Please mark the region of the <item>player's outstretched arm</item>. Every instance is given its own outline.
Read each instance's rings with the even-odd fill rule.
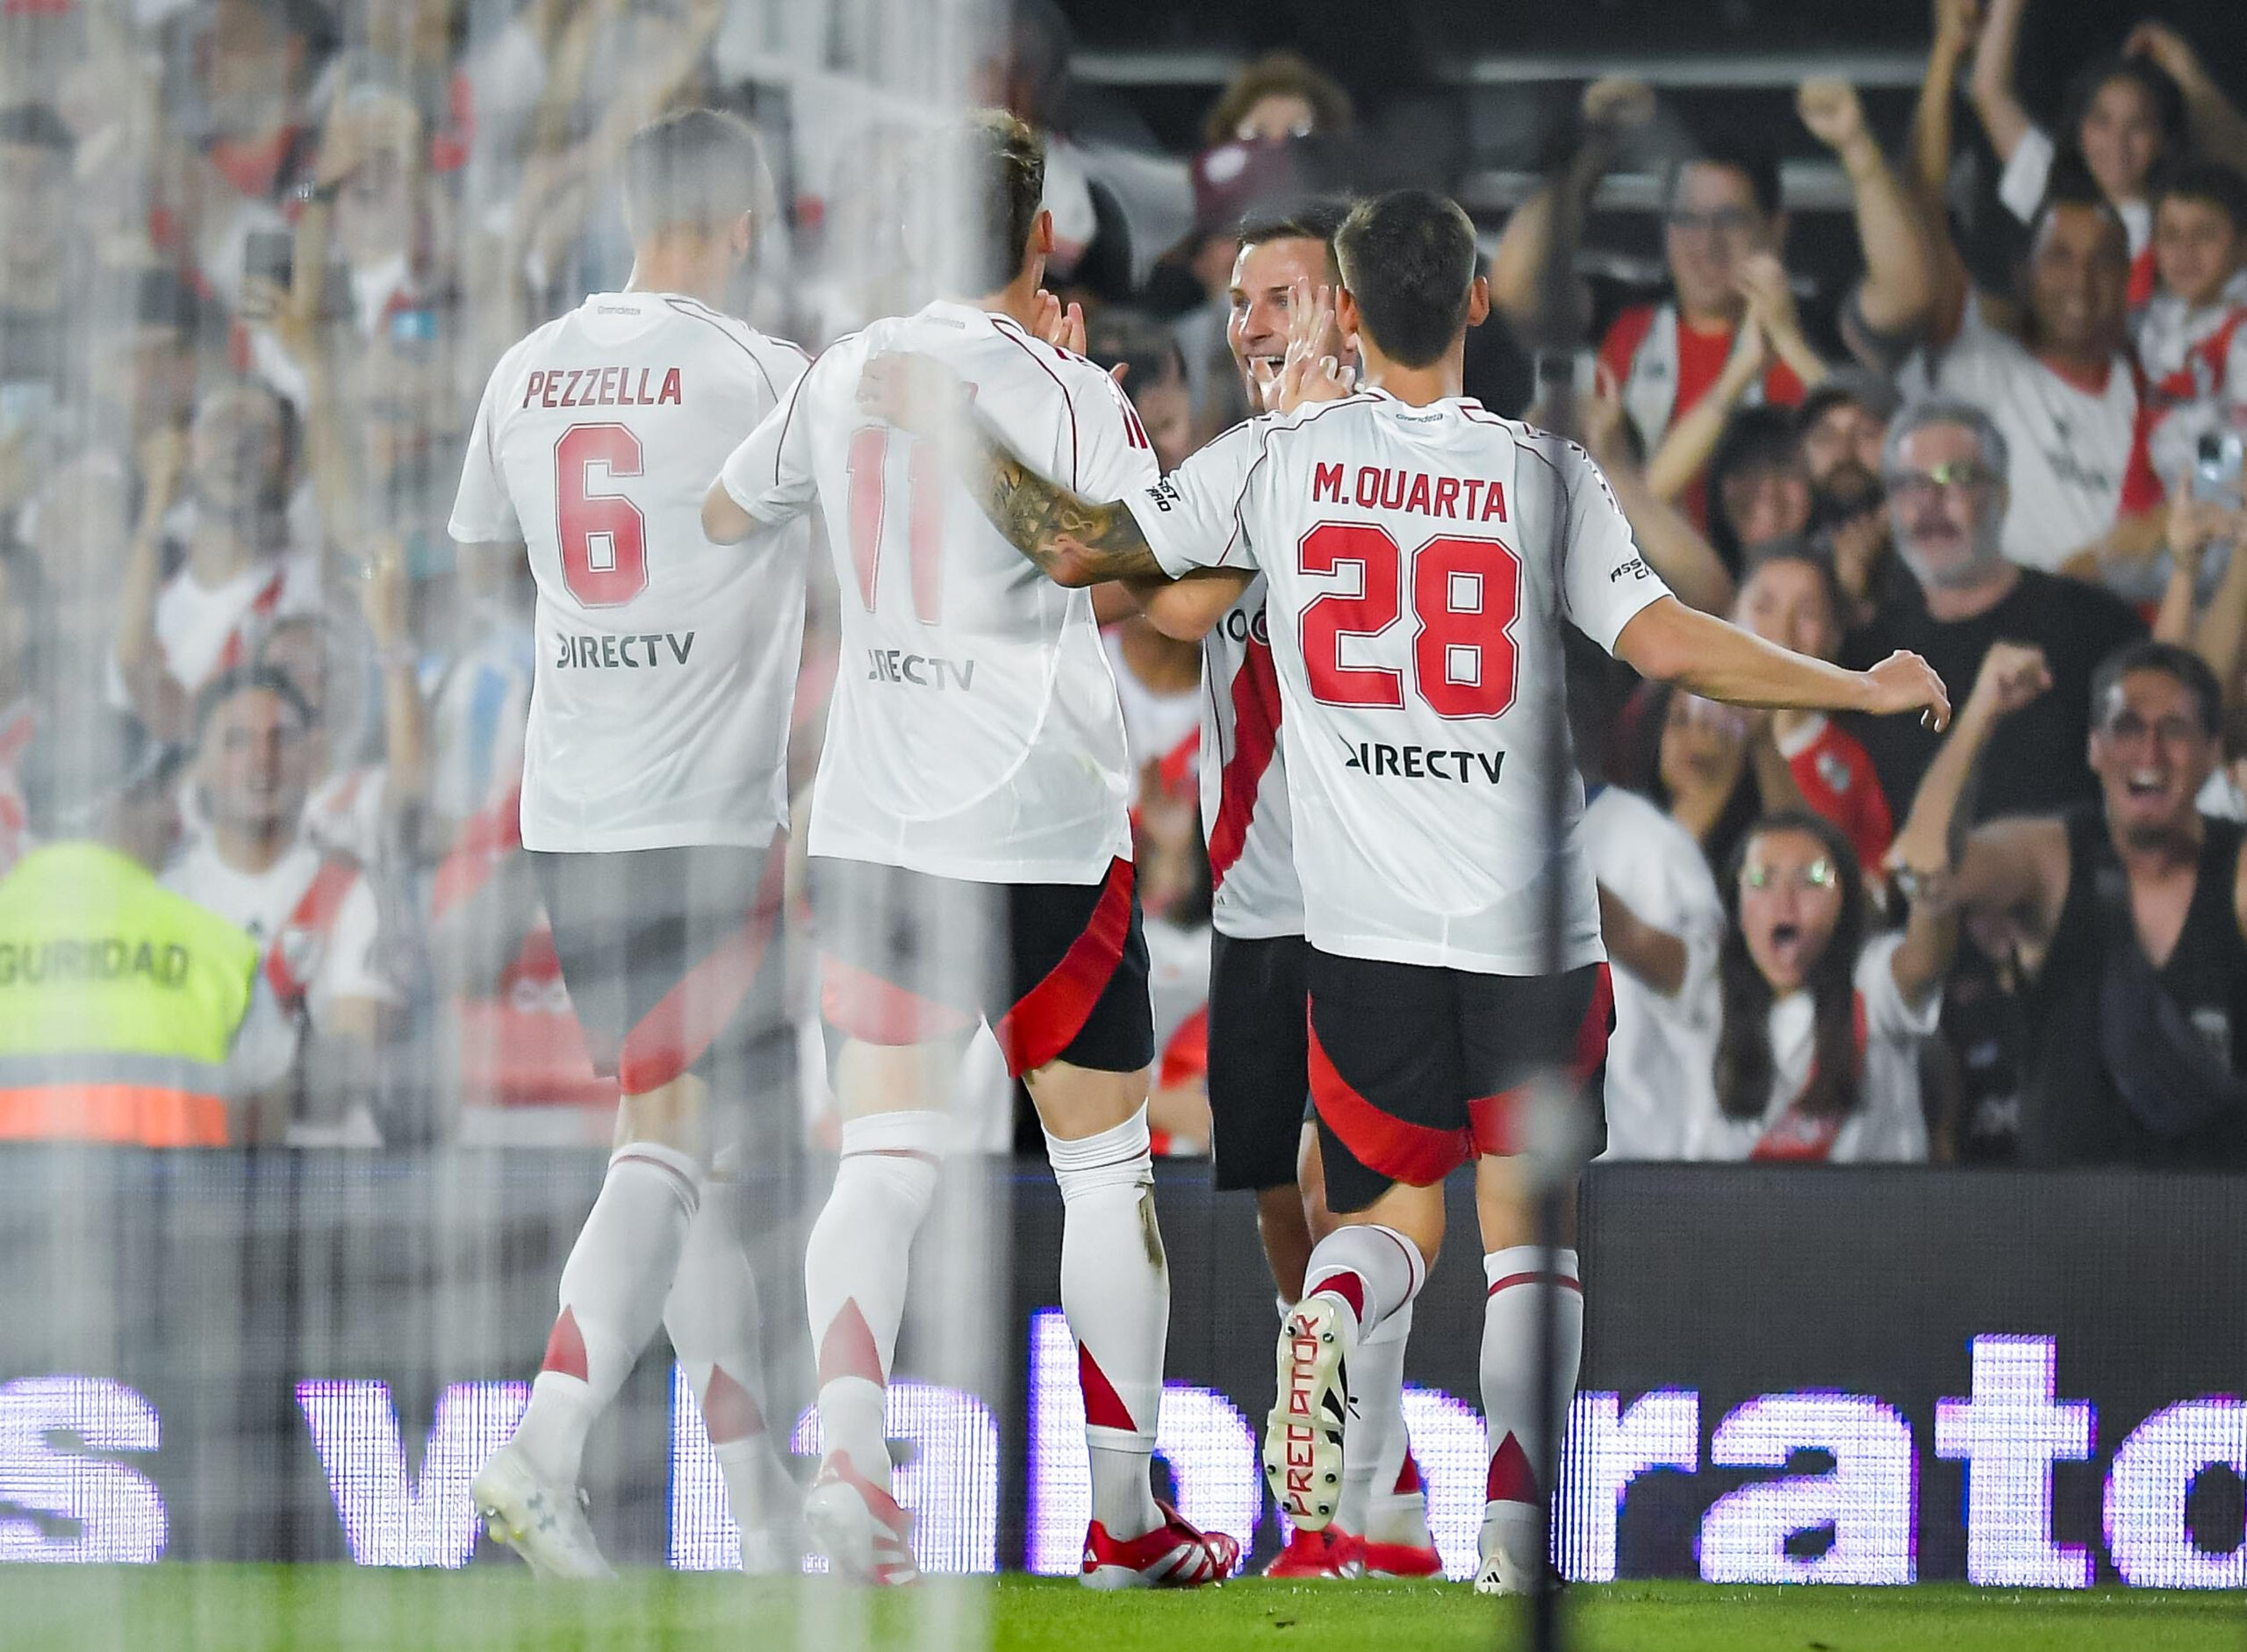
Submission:
[[[861,408],[939,448],[994,528],[1059,585],[1088,586],[1107,580],[1161,580],[1167,577],[1123,501],[1094,502],[1039,477],[991,435],[975,413],[972,391],[955,372],[932,357],[894,351],[875,356],[865,366],[858,392]]]
[[[1624,625],[1612,651],[1642,676],[1678,685],[1703,697],[1745,707],[1861,712],[1876,715],[1919,711],[1928,726],[1940,731],[1949,722],[1949,703],[1940,677],[1918,656],[1899,650],[1866,672],[1854,672],[1776,646],[1721,620],[1690,608],[1667,594],[1642,609]]]

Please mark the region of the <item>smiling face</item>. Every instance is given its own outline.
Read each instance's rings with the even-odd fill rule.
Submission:
[[[2195,309],[2215,302],[2247,256],[2247,241],[2225,209],[2215,202],[2186,196],[2172,196],[2163,198],[2155,213],[2152,239],[2156,264],[2163,287]]]
[[[2087,358],[2111,357],[2123,344],[2130,259],[2127,234],[2121,221],[2110,210],[2087,203],[2064,202],[2048,211],[2028,260],[2028,299],[2042,348]]]
[[[2186,685],[2166,672],[2149,669],[2127,672],[2094,710],[2096,720],[2089,743],[2089,764],[2101,782],[2108,821],[2126,843],[2151,845],[2192,832],[2196,797],[2216,765],[2219,743],[2203,727],[2194,697]]]
[[[1262,411],[1264,389],[1277,375],[1286,353],[1293,284],[1301,279],[1315,286],[1338,284],[1340,277],[1326,244],[1317,239],[1299,236],[1269,240],[1243,248],[1236,259],[1230,288],[1231,310],[1227,330],[1227,342],[1242,373],[1251,406]]]
[[[1758,564],[1741,588],[1736,607],[1734,621],[1762,639],[1807,656],[1830,661],[1837,657],[1841,635],[1840,617],[1835,611],[1827,579],[1819,567],[1797,557],[1779,556]]]
[[[1735,468],[1724,476],[1720,490],[1722,507],[1740,544],[1749,548],[1803,532],[1809,521],[1813,501],[1811,478],[1798,458],[1758,460]]]
[[[1999,539],[2007,504],[2007,490],[1990,468],[1976,432],[1963,425],[1930,424],[1910,432],[1899,445],[1896,465],[1886,476],[1891,518],[1899,552],[1923,586],[1956,587],[1980,584],[2003,560]]]
[[[263,839],[287,836],[301,816],[310,782],[309,732],[294,707],[269,688],[245,688],[212,710],[203,735],[202,772],[213,824]]]
[[[1842,885],[1840,871],[1818,837],[1805,830],[1784,829],[1757,834],[1745,847],[1739,888],[1739,921],[1749,956],[1776,996],[1784,996],[1802,988],[1826,952],[1842,915]]]

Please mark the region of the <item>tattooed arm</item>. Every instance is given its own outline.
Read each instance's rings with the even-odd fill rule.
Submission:
[[[939,447],[993,526],[1058,585],[1083,587],[1110,579],[1162,580],[1168,578],[1123,501],[1095,502],[1042,478],[993,437],[975,413],[970,389],[948,368],[930,357],[893,352],[874,357],[865,367],[858,394],[862,409]]]

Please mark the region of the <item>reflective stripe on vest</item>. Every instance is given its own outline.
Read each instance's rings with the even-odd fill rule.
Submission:
[[[66,843],[34,851],[0,881],[0,1138],[45,1138],[141,1143],[154,1147],[222,1144],[227,1137],[225,1065],[251,1002],[258,948],[240,929],[162,886],[138,862],[95,843]]]

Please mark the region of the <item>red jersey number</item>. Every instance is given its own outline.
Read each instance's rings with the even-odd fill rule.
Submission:
[[[564,584],[581,605],[587,607],[616,607],[632,601],[647,585],[645,520],[637,506],[620,493],[594,491],[592,472],[599,467],[607,481],[641,476],[643,449],[637,437],[625,426],[612,423],[572,426],[556,442],[557,535]]]
[[[846,453],[848,535],[851,562],[864,607],[872,613],[876,607],[882,530],[887,507],[886,467],[892,430],[886,426],[869,426],[854,433]],[[907,535],[915,615],[924,624],[938,623],[942,607],[941,538],[943,498],[934,456],[926,445],[915,442],[908,449],[906,478]]]
[[[1516,694],[1518,656],[1511,632],[1520,603],[1520,565],[1513,552],[1497,541],[1439,535],[1423,543],[1406,559],[1389,534],[1375,525],[1329,523],[1316,527],[1299,542],[1299,568],[1306,574],[1331,574],[1353,566],[1359,571],[1357,593],[1324,593],[1304,607],[1300,621],[1303,657],[1312,696],[1324,704],[1402,708],[1402,673],[1394,668],[1342,664],[1339,656],[1342,637],[1381,636],[1398,621],[1408,590],[1416,626],[1412,646],[1413,690],[1439,717],[1459,719],[1499,716],[1511,707]]]

